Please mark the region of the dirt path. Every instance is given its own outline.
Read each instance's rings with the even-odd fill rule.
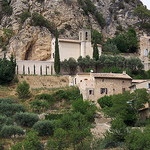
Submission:
[[[111,119],[109,118],[105,118],[103,113],[101,112],[97,112],[96,115],[95,119],[95,123],[93,124],[95,127],[91,129],[92,134],[98,138],[100,138],[105,137],[103,135],[108,129],[109,131],[111,124],[110,126]]]

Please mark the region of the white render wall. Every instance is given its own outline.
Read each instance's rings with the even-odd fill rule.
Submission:
[[[67,60],[71,57],[72,57],[77,60],[81,54],[79,53],[81,53],[80,50],[80,43],[76,43],[66,42],[59,42],[59,47],[60,59],[61,61],[65,59],[67,59]]]
[[[54,67],[54,62],[52,61],[32,61],[26,60],[22,60],[20,61],[16,61],[16,74],[29,74],[34,75],[34,65],[35,67],[35,75],[42,75],[46,75],[46,67],[47,69],[47,75],[50,75],[55,74]],[[41,73],[42,71],[42,74]]]

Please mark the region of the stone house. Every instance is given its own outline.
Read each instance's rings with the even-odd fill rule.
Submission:
[[[140,37],[140,42],[139,53],[139,57],[143,63],[144,65],[144,70],[146,71],[150,69],[149,52],[150,54],[150,36],[147,36],[145,33],[145,35]]]
[[[137,89],[144,89],[142,88],[147,89],[147,92],[150,93],[150,80],[132,80],[132,85],[129,87],[131,92],[133,92]]]
[[[83,96],[83,99],[88,99],[97,102],[98,99],[106,95],[112,95],[122,93],[125,91],[129,91],[130,90],[129,86],[130,87],[132,82],[132,78],[128,75],[125,73],[121,74],[117,73],[91,73],[87,74],[79,74],[74,77],[74,85],[78,86]]]

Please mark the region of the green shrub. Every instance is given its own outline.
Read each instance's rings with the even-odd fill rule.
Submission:
[[[13,115],[17,112],[25,112],[25,109],[23,105],[19,104],[11,104],[3,102],[1,103],[0,104],[0,114],[8,116],[12,116]]]
[[[44,2],[44,0],[36,0],[40,3]]]
[[[25,81],[23,81],[23,83],[18,84],[17,89],[17,91],[19,98],[23,98],[21,99],[28,98],[30,95],[30,89],[29,91],[30,87],[29,84]]]
[[[35,100],[30,103],[31,105],[30,106],[32,110],[32,111],[36,112],[40,113],[38,112],[43,112],[47,110],[48,110],[49,106],[49,103],[47,101],[43,100],[42,101],[40,100]]]
[[[12,15],[13,10],[11,6],[9,4],[7,0],[3,0],[2,7],[2,11],[4,14],[9,16]]]
[[[31,13],[27,11],[23,12],[22,12],[19,17],[20,17],[21,21],[21,23],[24,23],[27,18],[31,17]]]
[[[36,95],[35,99],[44,100],[45,100],[50,103],[53,104],[54,103],[54,99],[52,95],[48,94],[39,94],[41,95]]]
[[[101,98],[98,100],[98,102],[101,107],[101,108],[108,107],[112,107],[113,103],[112,102],[112,96],[105,96]]]
[[[11,55],[10,60],[7,60],[5,56],[3,59],[0,59],[0,84],[7,84],[11,82],[14,78],[16,65],[16,62],[13,56],[14,55]],[[6,31],[7,36],[9,36],[9,33]]]
[[[67,90],[60,90],[56,92],[53,94],[52,93],[52,97],[53,97],[55,101],[60,101],[64,100],[64,99],[68,101],[71,100],[75,100],[83,97],[82,96],[80,93],[80,90],[78,88],[74,87],[72,88],[71,88]]]
[[[0,114],[0,131],[4,125],[13,125],[14,124],[12,119],[8,117],[4,116],[1,116]]]
[[[28,127],[32,127],[39,119],[38,115],[36,114],[26,112],[24,113],[20,112],[22,113],[17,113],[14,115],[14,119],[17,124],[23,126]]]
[[[142,127],[146,126],[147,122],[147,120],[137,120],[134,126],[137,127]]]
[[[3,144],[0,143],[0,150],[4,150],[4,148]]]
[[[145,136],[140,129],[135,129],[131,130],[131,132],[127,137],[126,135],[125,144],[129,150],[145,150],[143,149],[147,150],[144,148],[146,148],[147,142],[146,143],[147,139],[146,141]],[[148,150],[150,148],[146,149]]]
[[[36,13],[33,13],[32,16],[32,25],[35,26],[46,27],[50,32],[54,34],[55,32],[55,30],[56,28],[54,23],[50,22],[46,19],[40,14]]]
[[[22,128],[21,127],[13,126],[14,125],[8,126],[6,125],[2,127],[1,134],[2,137],[7,138],[13,136],[20,135],[18,136],[24,135],[24,132]]]
[[[45,119],[48,120],[53,120],[62,119],[60,118],[64,115],[62,114],[47,114],[49,115],[45,115]]]
[[[94,115],[96,110],[96,106],[90,103],[88,100],[84,101],[82,100],[84,99],[77,99],[77,100],[73,102],[72,106],[73,112],[79,112],[84,115],[85,115],[85,117],[89,122],[93,122],[94,120]]]
[[[10,99],[4,98],[0,98],[0,103],[5,102],[10,104],[14,103],[14,101]]]
[[[96,39],[97,44],[101,44],[102,34],[95,29],[92,29],[91,36],[92,40],[91,41],[93,44]]]
[[[55,130],[54,133],[54,139],[50,138],[47,143],[46,146],[47,150],[53,150],[51,149],[59,150],[63,150],[68,147],[67,138],[67,131],[66,131],[61,128],[59,128]]]
[[[34,124],[33,128],[38,132],[40,136],[49,136],[53,135],[53,129],[51,121],[47,120],[40,120],[42,121],[38,121],[38,122]]]
[[[43,150],[44,148],[42,144],[41,145],[40,140],[38,136],[38,133],[34,131],[31,131],[27,133],[27,137],[21,142],[16,143],[16,144],[11,147],[11,150]]]
[[[87,16],[89,11],[92,15],[94,15],[99,24],[103,29],[106,23],[105,22],[105,18],[104,20],[103,15],[96,10],[96,6],[94,4],[91,0],[85,0],[87,1],[82,0],[78,0],[79,5],[81,6]]]
[[[23,150],[23,147],[22,142],[19,142],[14,145],[12,145],[11,150]]]

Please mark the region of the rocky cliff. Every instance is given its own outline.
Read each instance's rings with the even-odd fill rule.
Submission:
[[[53,35],[46,27],[33,26],[31,23],[32,13],[36,12],[42,15],[46,19],[52,23],[54,23],[60,32],[60,38],[66,38],[77,39],[79,30],[83,28],[91,27],[97,30],[102,33],[104,38],[113,37],[118,29],[118,27],[122,27],[122,29],[126,29],[130,26],[132,26],[138,23],[139,19],[133,15],[133,11],[136,6],[143,4],[138,0],[91,0],[95,7],[96,11],[102,14],[105,20],[105,26],[102,28],[98,22],[94,14],[90,13],[90,10],[86,15],[85,11],[79,2],[79,0],[11,0],[9,5],[12,7],[12,15],[7,15],[3,13],[2,18],[0,24],[0,36],[4,38],[4,34],[3,30],[4,28],[12,30],[13,32],[12,36],[9,39],[7,44],[5,44],[6,48],[0,48],[1,52],[5,50],[8,57],[12,52],[18,60],[46,60],[50,59],[50,53],[51,47],[50,42]],[[20,15],[24,12],[30,12],[31,16],[30,16],[23,22],[21,22]]]

